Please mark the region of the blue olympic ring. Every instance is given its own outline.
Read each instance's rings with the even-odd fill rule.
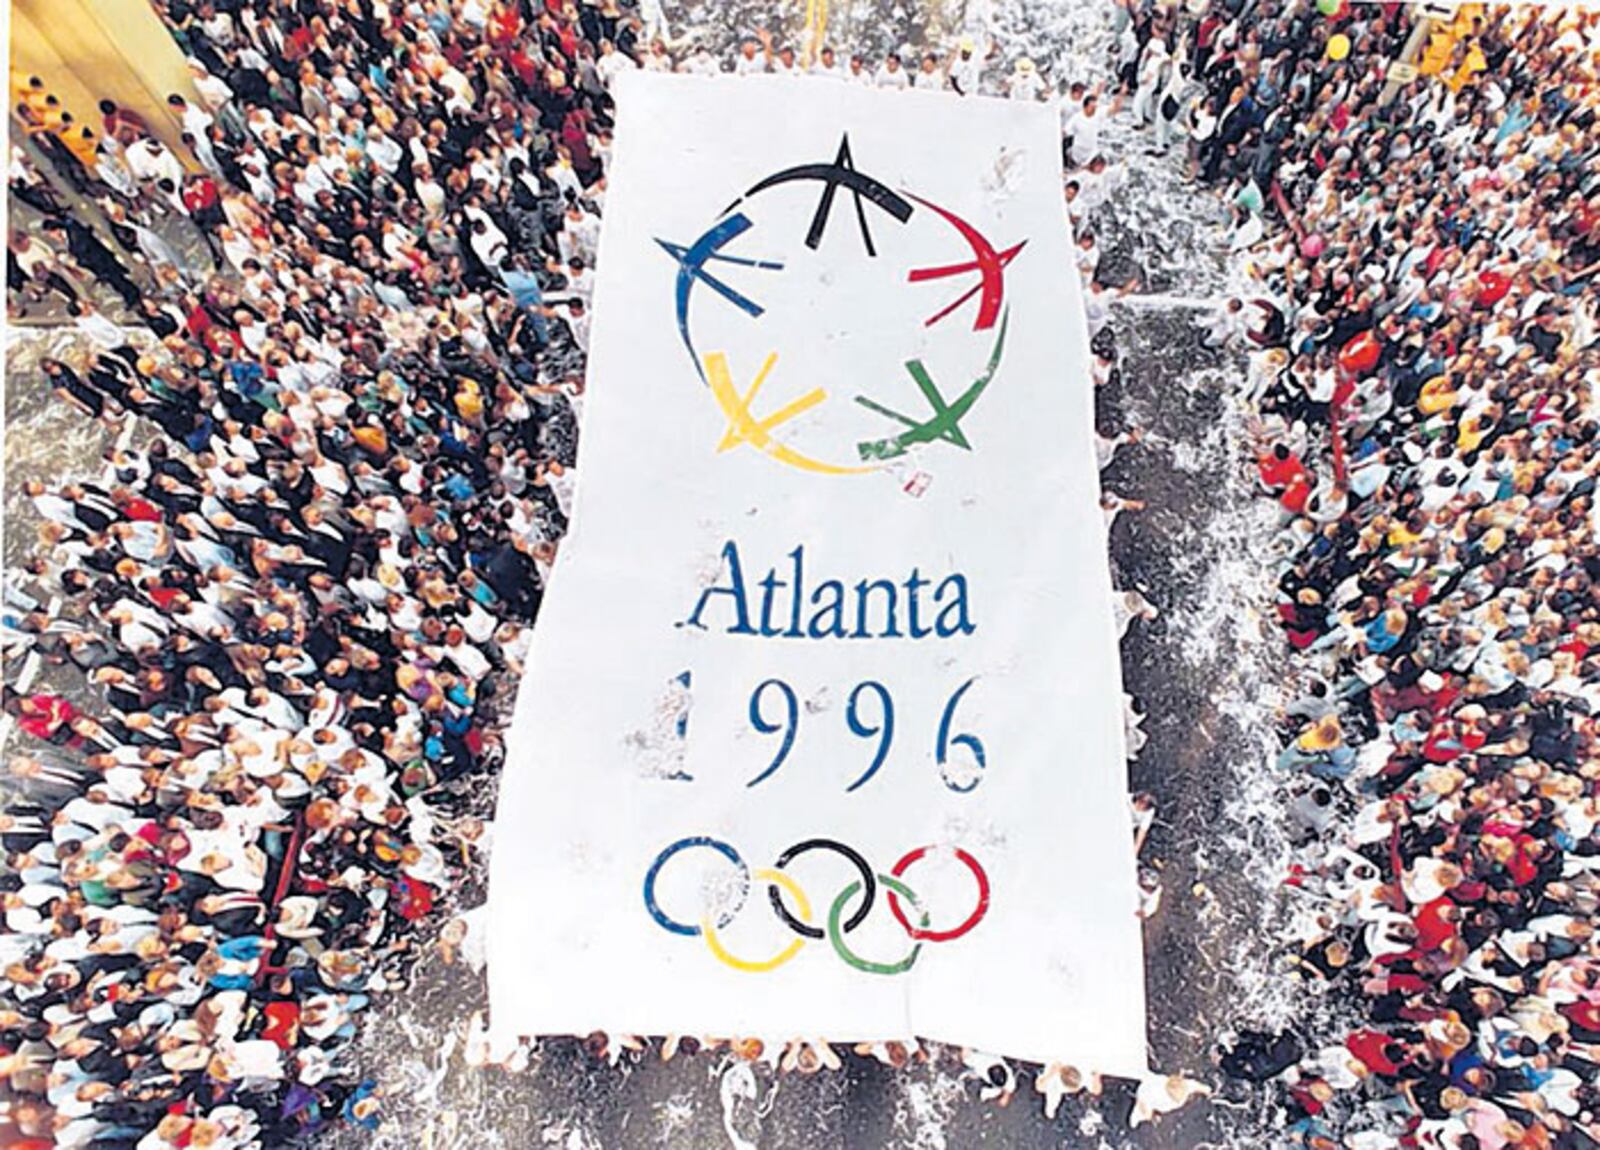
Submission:
[[[742,887],[737,904],[722,914],[717,923],[719,929],[728,926],[741,909],[748,895],[751,879],[747,865],[735,849],[725,842],[706,836],[691,836],[676,841],[661,851],[647,872],[643,885],[643,895],[646,909],[658,925],[671,932],[688,937],[701,936],[701,926],[681,923],[667,916],[660,908],[655,897],[655,883],[661,869],[670,858],[682,851],[698,847],[709,848],[724,856],[739,869]]]

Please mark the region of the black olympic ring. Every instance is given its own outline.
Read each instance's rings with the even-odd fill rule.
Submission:
[[[795,844],[783,852],[775,862],[774,869],[781,870],[790,862],[802,854],[813,850],[830,850],[846,858],[859,872],[864,896],[860,907],[847,921],[843,927],[843,933],[849,933],[865,921],[875,902],[877,882],[872,870],[863,856],[852,848],[835,840],[824,838],[814,838]],[[782,893],[776,885],[768,885],[768,892],[771,905],[777,915],[791,930],[815,941],[826,937],[823,929],[807,925],[794,916],[784,904]]]
[[[989,878],[975,857],[959,847],[950,847],[957,859],[970,870],[977,886],[977,905],[957,927],[934,931],[913,889],[904,883],[902,874],[936,848],[930,845],[912,849],[888,873],[874,874],[860,854],[844,844],[827,838],[808,839],[786,849],[773,866],[751,870],[731,844],[708,836],[688,836],[669,845],[660,852],[647,870],[643,886],[644,905],[652,918],[668,932],[702,937],[717,960],[741,972],[764,974],[789,963],[809,942],[826,938],[839,958],[851,967],[868,974],[893,975],[906,973],[914,964],[924,942],[947,942],[968,934],[986,915],[990,906]],[[679,852],[698,847],[710,848],[738,868],[741,906],[752,881],[768,883],[770,902],[779,919],[797,935],[784,948],[767,957],[751,959],[729,952],[719,933],[737,911],[737,907],[712,920],[709,910],[697,925],[670,919],[655,902],[655,884],[662,867]],[[840,854],[856,866],[861,878],[844,886],[823,917],[825,932],[810,924],[816,911],[804,889],[783,868],[793,859],[810,850],[827,850]],[[862,923],[872,908],[879,888],[887,890],[891,912],[915,943],[903,959],[886,962],[868,960],[850,950],[842,936]],[[863,902],[846,926],[840,923],[846,905],[859,891],[864,894]],[[914,927],[898,899],[907,899],[922,925]],[[792,915],[782,900],[783,892],[791,896],[801,915]]]

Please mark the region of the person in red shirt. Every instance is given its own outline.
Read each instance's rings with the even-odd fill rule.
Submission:
[[[191,298],[188,302],[190,306],[185,318],[186,329],[191,337],[197,341],[203,341],[208,331],[215,323],[214,319],[199,300]]]
[[[1350,1053],[1372,1073],[1382,1076],[1393,1076],[1401,1069],[1395,1059],[1404,1055],[1402,1045],[1388,1035],[1376,1030],[1364,1029],[1350,1033],[1345,1044]]]
[[[486,32],[487,41],[499,51],[506,51],[514,44],[521,30],[521,18],[514,3],[500,2],[495,8],[488,21]]]
[[[201,233],[210,249],[215,266],[220,269],[223,262],[223,256],[219,231],[226,221],[222,207],[220,193],[214,180],[207,174],[194,174],[185,179],[181,194],[181,201],[185,211]]]
[[[120,107],[111,99],[100,100],[99,107],[102,114],[103,133],[125,145],[150,134],[147,123],[137,113]]]
[[[1479,275],[1479,288],[1476,301],[1482,308],[1490,308],[1506,297],[1512,285],[1512,277],[1502,270],[1496,269],[1487,269]]]
[[[185,594],[178,588],[170,588],[156,584],[146,586],[145,592],[150,601],[165,614],[170,611],[174,602]]]
[[[508,54],[508,62],[524,93],[529,94],[537,91],[540,73],[537,61],[521,46],[514,46]]]
[[[283,51],[284,59],[292,63],[304,58],[315,48],[315,38],[310,28],[304,24],[299,24],[285,39]]]
[[[1306,475],[1304,467],[1285,445],[1279,444],[1273,447],[1272,451],[1257,458],[1261,482],[1271,491],[1279,492],[1297,482],[1304,482]]]
[[[293,1049],[298,1040],[301,1010],[298,1004],[290,1001],[275,1001],[261,1009],[265,1022],[260,1034],[261,1038],[275,1043],[285,1050]]]
[[[1453,942],[1459,935],[1460,910],[1447,894],[1417,908],[1413,921],[1417,930],[1417,948],[1424,952],[1440,951]]]
[[[567,112],[562,125],[561,139],[571,155],[574,168],[586,186],[599,175],[599,165],[589,147],[589,129],[591,121],[590,113],[585,108],[575,107]]]
[[[1262,484],[1269,490],[1278,495],[1280,504],[1287,513],[1294,515],[1302,514],[1312,493],[1312,478],[1301,463],[1285,445],[1277,444],[1271,451],[1258,457],[1258,471]]]
[[[8,701],[6,709],[14,715],[19,728],[33,737],[58,745],[77,746],[82,740],[72,732],[70,724],[79,715],[77,709],[66,698],[41,692],[28,696],[14,696]]]
[[[148,500],[135,495],[123,495],[115,500],[124,517],[132,521],[159,522],[163,519],[161,509]]]

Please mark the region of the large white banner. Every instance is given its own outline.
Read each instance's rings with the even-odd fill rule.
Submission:
[[[922,1036],[1012,1056],[1136,1076],[1145,1070],[1143,971],[1123,748],[1121,688],[1094,454],[1086,327],[1062,199],[1055,112],[1044,105],[867,89],[830,81],[636,75],[625,78],[601,250],[576,509],[539,622],[510,737],[493,853],[489,940],[492,1028],[501,1035],[607,1032],[875,1040]]]

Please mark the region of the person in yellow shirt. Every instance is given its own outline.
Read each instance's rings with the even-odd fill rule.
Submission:
[[[356,427],[351,433],[353,439],[365,450],[371,454],[382,456],[388,453],[388,441],[386,432],[381,425],[369,423]]]
[[[1418,411],[1427,416],[1432,416],[1448,410],[1455,404],[1456,393],[1448,376],[1441,374],[1427,381],[1421,389],[1417,403]]]
[[[47,91],[41,78],[36,76],[31,76],[20,82],[13,78],[11,89],[13,105],[26,108],[32,116],[34,122],[43,123],[49,118],[49,111],[52,105],[59,110],[59,102]]]
[[[1461,422],[1457,439],[1458,449],[1463,455],[1476,451],[1496,424],[1498,415],[1496,409],[1492,407],[1474,414]]]
[[[72,115],[63,109],[55,96],[46,93],[41,100],[31,96],[18,102],[15,107],[16,116],[28,135],[51,160],[62,176],[68,180],[79,194],[90,194],[100,186],[92,173],[97,159],[94,140],[84,149],[81,132],[88,131],[75,124]]]
[[[1487,60],[1477,41],[1469,44],[1463,60],[1447,83],[1452,92],[1459,93],[1461,89],[1487,68]]]
[[[66,149],[88,172],[92,172],[99,159],[98,150],[99,139],[89,126],[74,124],[68,114],[67,121],[56,134]]]
[[[457,412],[464,421],[476,427],[483,427],[484,405],[482,391],[476,380],[470,377],[464,376],[459,379],[458,387],[453,398]]]

